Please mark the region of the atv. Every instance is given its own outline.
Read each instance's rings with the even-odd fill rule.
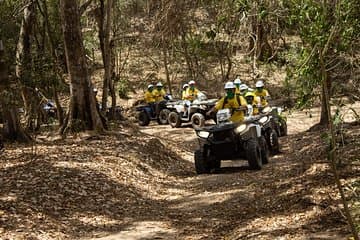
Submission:
[[[211,119],[216,120],[214,115],[207,116],[206,114],[216,103],[218,99],[213,99],[207,100],[205,95],[202,94],[196,99],[192,102],[184,100],[179,101],[170,103],[167,104],[167,107],[170,111],[168,118],[169,124],[173,127],[180,127],[182,123],[186,123],[191,122],[193,129],[197,129],[205,126],[205,121]]]
[[[172,97],[169,95],[164,96],[164,100],[159,102],[152,105],[149,104],[145,105],[141,105],[135,108],[138,113],[137,116],[138,122],[140,126],[148,126],[151,120],[156,120],[159,124],[163,125],[168,123],[168,116],[170,112],[170,111],[167,107],[167,103],[171,101],[172,101]]]
[[[265,138],[261,133],[261,126],[256,122],[252,121],[245,121],[240,123],[236,123],[229,121],[231,115],[229,109],[223,109],[218,111],[217,116],[217,124],[211,126],[200,128],[195,130],[198,137],[200,148],[194,152],[195,168],[197,173],[200,174],[209,173],[214,169],[220,168],[221,164],[221,160],[237,160],[242,159],[247,160],[251,169],[261,170],[263,164],[267,164],[269,160],[269,153]]]

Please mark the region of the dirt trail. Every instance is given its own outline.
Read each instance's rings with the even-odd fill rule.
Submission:
[[[310,133],[304,133],[310,126],[318,121],[316,113],[318,109],[314,109],[312,119],[306,112],[297,112],[288,116],[289,131],[290,135],[281,138],[281,154],[272,157],[269,164],[260,171],[252,171],[248,169],[246,161],[232,161],[222,162],[222,167],[219,173],[208,175],[194,175],[178,178],[164,189],[160,198],[164,200],[161,204],[164,209],[159,215],[156,222],[138,222],[121,232],[101,239],[105,240],[116,239],[283,239],[345,239],[344,220],[329,202],[337,203],[328,194],[325,189],[333,189],[329,171],[321,156],[322,151],[320,146],[316,147],[321,140],[319,134],[315,136]],[[193,165],[193,152],[197,147],[197,139],[192,128],[185,125],[180,128],[172,128],[155,124],[141,129],[144,133],[158,137],[167,142],[169,147],[177,149],[181,158]],[[319,162],[314,165],[313,160]],[[311,150],[310,145],[316,148]]]
[[[249,170],[245,161],[235,162],[223,162],[220,170],[213,174],[195,175],[193,153],[198,143],[193,129],[188,126],[177,128],[155,124],[141,129],[130,125],[118,126],[118,132],[111,136],[98,136],[55,141],[41,140],[34,146],[7,145],[5,152],[1,153],[0,170],[0,239],[78,239],[129,240],[162,239],[166,240],[251,239],[345,239],[349,234],[343,215],[338,208],[340,201],[328,167],[321,132],[305,132],[317,118],[311,118],[303,112],[295,112],[288,117],[289,135],[281,138],[281,154],[272,157],[260,172]],[[344,131],[345,141],[339,155],[347,155],[346,161],[357,160],[360,153],[360,129],[358,125]],[[342,181],[355,182],[360,178],[360,165],[349,164],[342,169]],[[355,191],[347,194],[360,194]]]

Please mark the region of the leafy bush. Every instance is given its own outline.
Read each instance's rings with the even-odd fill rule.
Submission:
[[[119,81],[118,88],[119,97],[122,99],[127,99],[129,98],[128,95],[130,89],[129,84],[129,83],[128,79],[121,78]]]

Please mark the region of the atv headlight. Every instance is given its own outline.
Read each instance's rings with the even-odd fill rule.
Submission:
[[[246,124],[242,124],[236,128],[235,131],[238,135],[240,133],[243,132],[246,128]]]
[[[262,110],[262,113],[266,114],[271,112],[272,108],[268,106],[266,107]]]
[[[210,133],[205,131],[198,131],[196,132],[198,136],[198,137],[206,139],[209,137]]]
[[[269,119],[267,118],[269,117],[265,116],[259,119],[259,123],[263,124]]]

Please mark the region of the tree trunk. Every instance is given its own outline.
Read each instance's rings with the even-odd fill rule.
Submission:
[[[166,77],[167,84],[168,86],[169,92],[172,96],[172,89],[171,84],[170,75],[168,67],[168,59],[167,50],[165,46],[163,46],[163,53],[164,57],[163,62],[164,60],[164,65]]]
[[[107,102],[109,89],[112,84],[111,73],[111,52],[112,54],[111,47],[110,32],[111,28],[112,10],[113,3],[112,5],[112,0],[108,0],[107,2],[106,9],[106,14],[102,17],[104,18],[103,23],[105,22],[103,33],[104,34],[103,36],[104,48],[102,52],[103,57],[104,69],[104,80],[103,84],[102,105],[102,112],[105,113],[107,109]],[[102,3],[102,7],[104,7],[103,5]],[[104,11],[103,9],[102,12]]]
[[[86,63],[85,52],[82,40],[79,11],[78,2],[73,0],[61,0],[60,5],[62,20],[63,34],[65,46],[65,51],[70,78],[70,99],[68,116],[66,118],[63,126],[61,129],[61,133],[65,134],[69,130],[75,131],[94,130],[98,132],[104,132],[104,125],[97,109],[95,96],[92,90],[93,88],[90,80]]]
[[[22,127],[18,115],[18,111],[15,104],[11,101],[15,101],[12,99],[1,99],[0,104],[3,111],[3,115],[5,126],[4,133],[4,137],[10,140],[22,142],[27,142],[31,141],[31,138]],[[8,72],[6,64],[4,58],[4,50],[2,40],[0,40],[0,86],[1,91],[7,88],[11,89],[10,82],[8,78]]]
[[[192,79],[194,78],[194,71],[191,58],[189,53],[188,50],[186,39],[186,34],[184,31],[181,36],[182,41],[181,44],[183,48],[183,52],[186,63],[188,70],[189,78]]]
[[[326,106],[326,102],[325,91],[330,92],[331,84],[331,83],[327,77],[326,78],[324,81],[326,83],[322,85],[321,103],[321,112],[319,125],[322,126],[328,126],[329,124],[329,120],[328,115],[329,117],[330,112],[328,112],[328,108]],[[324,66],[321,66],[321,68],[324,68]],[[326,75],[326,72],[325,73]]]
[[[32,84],[31,73],[31,38],[33,30],[33,25],[35,21],[35,3],[31,2],[24,10],[24,15],[21,26],[19,38],[17,46],[16,57],[16,76],[18,80],[21,87],[21,94],[24,104],[25,110],[26,128],[29,129],[32,127],[32,121],[37,111],[37,107],[39,103],[34,96],[31,88],[33,88]]]

